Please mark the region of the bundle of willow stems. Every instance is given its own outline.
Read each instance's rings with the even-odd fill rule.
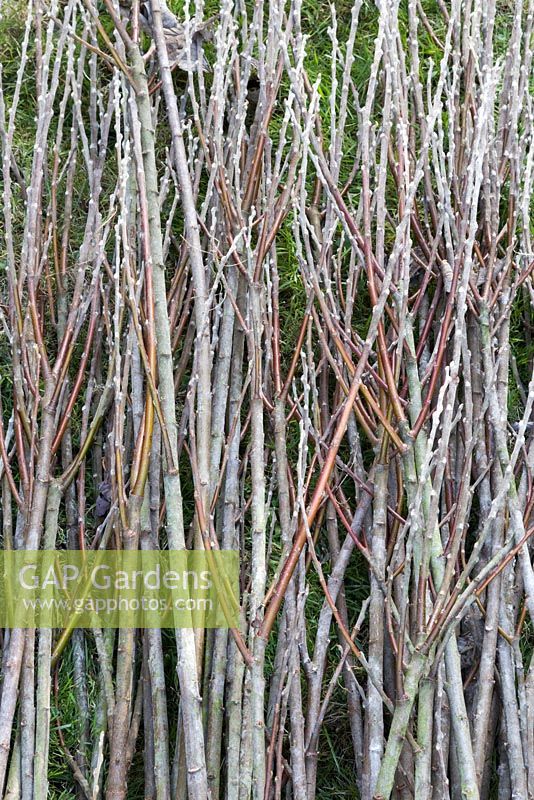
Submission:
[[[534,571],[533,564],[534,362],[531,342],[534,257],[530,219],[534,173],[533,0],[360,0],[319,6],[327,22],[317,30],[309,24],[308,0],[227,0],[174,7],[190,65],[172,63],[167,8],[160,0],[120,5],[114,0],[2,0],[0,22],[14,44],[1,55],[0,116],[2,179],[0,374],[1,537],[3,549],[227,549],[240,551],[240,629],[193,630],[5,629],[1,636],[0,793],[6,799],[266,800],[347,797],[369,800],[534,799]],[[319,72],[313,54],[319,36],[329,52]],[[211,15],[211,40],[194,32]],[[201,46],[210,69],[192,58]],[[350,776],[337,790],[333,773]],[[72,696],[76,713],[63,718]]]

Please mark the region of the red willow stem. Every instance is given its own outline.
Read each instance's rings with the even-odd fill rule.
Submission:
[[[361,376],[367,359],[362,359],[356,371],[349,394],[345,402],[342,414],[329,447],[326,459],[322,469],[307,512],[306,520],[301,521],[290,552],[280,574],[279,581],[273,592],[258,633],[263,639],[268,639],[288,586],[299,559],[307,538],[307,530],[311,527],[319,509],[324,501],[324,493],[332,471],[338,451],[345,433],[354,402],[360,389]]]

